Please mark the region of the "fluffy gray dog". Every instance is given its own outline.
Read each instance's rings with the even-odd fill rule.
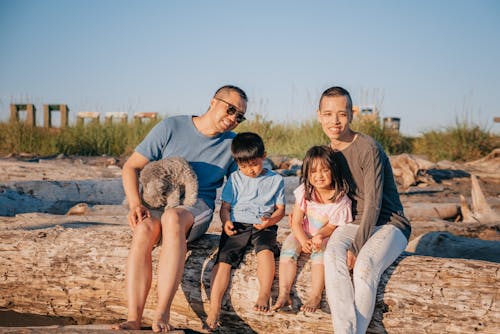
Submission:
[[[165,209],[182,205],[189,206],[193,206],[197,200],[198,186],[196,175],[189,164],[185,159],[178,157],[172,157],[148,163],[143,169],[140,174],[140,181],[142,185],[142,198],[144,202],[149,208],[154,209],[165,207]]]

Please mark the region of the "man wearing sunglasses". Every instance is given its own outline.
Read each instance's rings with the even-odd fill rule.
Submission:
[[[133,231],[133,236],[126,267],[126,289],[128,308],[127,321],[113,326],[114,329],[140,329],[145,302],[151,286],[152,270],[152,260],[151,253],[156,244],[161,241],[161,249],[158,267],[158,301],[152,325],[153,332],[165,332],[173,329],[170,323],[170,307],[183,275],[187,243],[200,237],[206,232],[211,221],[215,205],[216,189],[222,185],[224,178],[237,168],[231,154],[230,146],[235,135],[232,131],[237,125],[245,120],[244,116],[247,105],[247,97],[244,91],[235,86],[227,85],[218,89],[211,100],[208,110],[201,116],[178,116],[170,117],[158,123],[138,146],[123,167],[122,174],[123,185],[129,205],[128,222]],[[150,210],[143,205],[140,197],[138,175],[148,162],[174,156],[180,156],[187,160],[197,175],[198,183],[198,200],[193,207],[182,206],[165,210]]]

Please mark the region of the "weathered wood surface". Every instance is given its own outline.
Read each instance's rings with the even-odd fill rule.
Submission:
[[[132,235],[122,216],[87,216],[83,217],[67,216],[50,223],[50,218],[38,225],[39,217],[28,223],[9,227],[8,219],[0,220],[0,306],[20,312],[73,317],[82,324],[94,318],[106,322],[122,319],[127,315],[124,294],[124,265]],[[387,270],[379,287],[376,309],[370,331],[374,333],[465,333],[470,332],[497,333],[500,328],[500,264],[482,261],[412,256],[406,254]],[[260,315],[251,311],[258,290],[255,255],[249,252],[240,268],[235,270],[230,289],[225,299],[221,318],[225,331],[233,333],[292,332],[331,333],[332,329],[328,307],[324,300],[321,311],[314,314],[282,314]],[[208,307],[210,276],[219,236],[210,234],[190,246],[183,280],[174,300],[172,311],[172,321],[177,327],[201,330],[201,321],[205,318]],[[306,299],[309,285],[310,263],[302,259],[296,286],[293,292],[296,305]],[[145,325],[151,321],[156,298],[152,292],[146,306]],[[153,256],[156,265],[159,250],[155,250]],[[277,292],[277,279],[273,289],[273,299]],[[280,241],[287,228],[281,228]],[[283,222],[279,225],[285,227],[287,223]]]
[[[84,180],[42,181],[23,181],[7,182],[0,184],[0,216],[13,216],[24,213],[35,212],[64,213],[71,207],[80,202],[85,202],[89,204],[116,205],[123,202],[124,196],[121,179],[113,178],[108,179],[92,180]]]
[[[500,240],[500,223],[474,223],[454,222],[450,222],[442,220],[428,220],[424,221],[411,221],[412,229],[412,233],[410,237],[410,240],[430,232],[447,231],[458,236],[481,239],[484,240]]]
[[[492,209],[488,203],[484,194],[483,193],[479,184],[477,176],[473,175],[471,177],[471,195],[472,203],[470,209],[464,197],[461,194],[461,210],[463,214],[463,222],[496,222],[500,221],[500,216]]]
[[[457,203],[443,203],[421,202],[413,202],[409,203],[404,203],[404,210],[405,216],[409,218],[411,221],[416,220],[429,220],[434,218],[443,219],[455,219],[459,215],[460,211],[460,205]]]
[[[406,251],[421,255],[448,258],[457,258],[481,260],[500,263],[500,241],[496,240],[485,240],[460,236],[455,235],[449,232],[431,232],[421,235],[409,242]]]
[[[61,326],[53,325],[51,326],[36,326],[14,327],[0,327],[0,334],[97,334],[147,334],[151,334],[152,332],[151,328],[144,328],[141,330],[125,330],[117,332],[117,331],[110,328],[110,325],[71,325]],[[180,330],[169,331],[170,334],[182,334],[186,331]]]

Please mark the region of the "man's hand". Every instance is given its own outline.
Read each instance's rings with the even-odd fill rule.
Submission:
[[[356,261],[356,257],[349,249],[347,252],[347,266],[349,270],[353,270]]]
[[[224,226],[224,231],[228,236],[232,236],[236,234],[237,234],[237,230],[235,230],[234,225],[232,221],[229,220],[225,222],[223,228]]]
[[[132,229],[134,229],[138,223],[141,223],[144,219],[149,218],[151,218],[151,214],[149,210],[144,206],[141,204],[138,205],[130,209],[127,217],[128,217],[129,224]]]

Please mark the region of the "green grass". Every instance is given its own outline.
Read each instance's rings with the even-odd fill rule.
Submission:
[[[150,130],[157,122],[122,124],[90,124],[83,126],[73,126],[62,129],[51,129],[27,127],[21,123],[0,123],[0,155],[12,153],[29,153],[42,156],[56,154],[95,156],[99,155],[120,156],[130,154]],[[440,131],[434,130],[428,131],[416,138],[405,137],[397,132],[383,129],[379,122],[355,120],[352,125],[354,129],[374,137],[384,148],[388,154],[410,153],[423,155],[430,160],[470,161],[486,155],[500,144],[499,136],[492,134],[479,126],[469,122],[457,121],[455,125]],[[321,144],[328,144],[328,139],[323,133],[320,125],[315,119],[298,123],[274,123],[259,114],[237,127],[236,132],[250,131],[258,133],[264,140],[268,155],[281,155],[302,159],[310,146]]]
[[[255,118],[247,121],[238,126],[235,131],[240,132],[250,131],[258,134],[263,138],[266,149],[268,155],[281,155],[298,158],[302,159],[309,148],[314,145],[323,144],[328,144],[328,139],[324,134],[319,123],[314,120],[303,122],[299,124],[276,124],[272,121],[265,120],[262,116],[258,115]]]
[[[0,154],[5,155],[11,153],[29,153],[39,155],[47,155],[58,154],[91,156],[102,155],[118,156],[131,153],[137,145],[158,121],[153,122],[124,124],[90,124],[83,126],[72,126],[61,129],[50,129],[35,127],[28,127],[21,123],[0,123]]]
[[[413,145],[412,153],[425,155],[428,159],[436,162],[441,160],[460,161],[471,161],[481,158],[500,146],[500,137],[491,133],[483,128],[470,122],[457,120],[455,126],[447,128],[441,131],[433,130],[423,133],[422,136],[415,139]]]
[[[369,135],[381,144],[384,149],[386,153],[391,155],[405,153],[412,153],[412,148],[413,138],[409,137],[402,136],[399,132],[388,129],[384,129],[381,125],[379,120],[375,121],[366,120],[360,119],[362,120],[354,120],[352,124],[353,130]]]

